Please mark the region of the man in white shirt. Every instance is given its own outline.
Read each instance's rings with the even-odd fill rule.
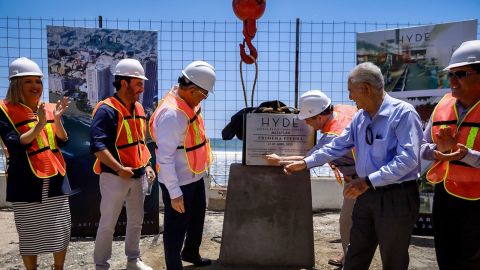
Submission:
[[[166,265],[167,270],[178,270],[183,269],[181,260],[192,263],[196,266],[204,266],[212,264],[210,260],[201,258],[199,248],[201,244],[206,206],[205,189],[203,179],[211,161],[211,154],[209,141],[206,137],[203,119],[200,113],[200,102],[208,97],[209,93],[212,93],[216,77],[214,68],[208,63],[201,61],[195,61],[185,67],[178,80],[179,84],[173,86],[170,92],[164,97],[152,116],[150,122],[150,129],[157,146],[155,153],[159,172],[158,177],[162,191],[163,202],[165,206],[164,225],[164,246]]]

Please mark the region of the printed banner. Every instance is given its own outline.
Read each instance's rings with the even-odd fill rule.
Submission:
[[[369,61],[381,68],[385,82],[385,90],[392,96],[406,101],[414,105],[421,118],[424,125],[429,121],[432,111],[443,95],[451,91],[447,74],[444,69],[448,64],[452,54],[464,41],[475,40],[477,36],[477,20],[469,20],[460,22],[448,23],[361,33],[357,33],[357,64]],[[427,183],[424,175],[432,162],[422,160],[422,176],[419,180],[420,186],[420,216],[414,229],[414,233],[420,235],[433,235],[431,214],[433,202],[433,186]]]
[[[144,85],[144,91],[140,99],[148,119],[158,103],[157,66],[157,31],[151,31],[98,29],[56,26],[47,26],[48,68],[49,101],[53,103],[66,95],[73,101],[63,118],[65,127],[69,135],[70,140],[68,145],[61,150],[67,162],[67,172],[73,191],[70,201],[72,217],[72,236],[95,236],[100,216],[100,196],[98,178],[93,172],[94,155],[89,153],[91,117],[92,110],[98,102],[114,94],[115,89],[112,84],[114,78],[113,73],[115,67],[119,60],[126,58],[133,58],[139,60],[143,66],[148,79]],[[145,198],[145,213],[142,234],[157,234],[159,230],[159,214],[158,185],[154,185],[152,194]],[[124,235],[126,227],[125,209],[124,208],[116,226],[116,235]],[[150,142],[149,147],[154,157]]]

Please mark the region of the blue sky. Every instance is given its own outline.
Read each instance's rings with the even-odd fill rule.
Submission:
[[[459,21],[480,18],[480,0],[448,1],[444,0],[430,1],[420,0],[384,1],[286,0],[267,0],[267,6],[254,41],[259,51],[259,66],[261,70],[256,92],[256,105],[265,100],[280,99],[293,107],[294,57],[291,52],[295,50],[294,36],[289,35],[289,25],[281,24],[300,18],[303,23],[301,31],[305,32],[301,49],[300,78],[300,93],[310,89],[320,89],[328,93],[335,103],[349,103],[344,78],[355,63],[354,50],[354,32],[382,30],[388,27],[393,28],[398,22],[400,26]],[[220,33],[220,39],[225,38],[226,42],[217,42],[221,48],[214,53],[208,52],[212,45],[206,45],[200,49],[196,41],[206,40],[212,44],[209,34],[199,37],[189,33],[179,35],[182,42],[170,42],[170,38],[179,39],[171,29],[178,29],[180,21],[189,22],[240,22],[233,13],[231,0],[118,0],[114,1],[88,0],[77,1],[31,0],[0,0],[0,97],[4,96],[8,83],[6,76],[8,63],[19,56],[35,57],[40,60],[45,73],[47,63],[45,46],[46,42],[45,35],[38,30],[28,30],[37,27],[38,21],[29,26],[28,20],[21,20],[18,28],[28,27],[26,30],[17,30],[17,20],[6,20],[5,17],[27,19],[43,18],[42,27],[49,24],[48,20],[53,17],[54,25],[61,25],[61,18],[94,21],[101,14],[105,20],[125,19],[157,22],[150,28],[142,25],[142,30],[158,30],[161,35],[169,35],[159,45],[159,68],[164,70],[159,72],[159,93],[167,91],[183,66],[193,59],[203,58],[215,64],[219,77],[214,95],[205,102],[207,124],[210,130],[210,136],[218,137],[221,130],[235,112],[243,107],[244,102],[238,72],[238,44],[242,38],[240,24],[216,24],[220,28],[225,28],[225,33]],[[247,67],[247,84],[251,87],[252,67]],[[344,21],[357,23],[353,28],[351,24],[341,31]],[[343,53],[334,55],[334,43],[338,45]],[[157,24],[174,20],[177,24]],[[180,46],[185,51],[171,53]],[[80,23],[74,25],[70,22],[66,26],[84,26]],[[211,31],[211,25],[206,25],[205,32]],[[363,27],[363,22],[377,24]],[[42,44],[35,38],[42,35]],[[332,22],[341,23],[336,29]],[[328,33],[333,24],[334,34]],[[12,29],[6,32],[5,23]],[[128,29],[136,29],[133,22]],[[320,45],[314,38],[322,39]],[[12,49],[5,49],[7,42]],[[319,25],[323,21],[327,22],[325,29],[323,24]],[[16,35],[24,36],[17,40]],[[27,46],[25,50],[16,49]],[[10,35],[8,42],[5,35]],[[90,22],[86,27],[92,27]]]
[[[293,20],[298,17],[304,20],[324,20],[386,22],[418,22],[429,23],[454,21],[477,18],[480,11],[480,0],[438,0],[434,1],[418,0],[391,1],[385,0],[346,0],[342,1],[326,0],[268,0],[266,10],[262,20]],[[93,18],[99,15],[110,18],[141,18],[157,20],[237,20],[231,8],[231,0],[138,0],[134,1],[128,0],[105,1],[93,0],[72,1],[44,0],[0,0],[0,17],[13,16],[27,17],[84,18]]]

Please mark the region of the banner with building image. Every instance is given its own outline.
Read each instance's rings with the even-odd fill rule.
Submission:
[[[449,81],[447,73],[444,69],[448,64],[452,54],[464,41],[477,39],[477,19],[465,21],[386,30],[361,33],[357,33],[357,64],[369,61],[381,68],[385,82],[385,89],[389,95],[406,101],[414,105],[422,120],[424,125],[427,123],[434,108],[443,95],[450,91]],[[422,173],[420,189],[421,193],[420,217],[415,229],[415,234],[432,234],[432,229],[431,215],[433,198],[433,187],[427,183],[424,174],[430,166],[431,162],[422,160]]]
[[[55,26],[47,26],[48,71],[49,101],[53,103],[65,95],[72,100],[70,107],[64,116],[64,124],[70,138],[68,145],[62,149],[67,164],[68,176],[74,192],[70,199],[72,218],[72,236],[94,236],[98,225],[100,198],[98,176],[93,173],[94,156],[89,152],[91,117],[92,110],[98,102],[114,94],[115,90],[112,84],[114,68],[118,61],[125,58],[133,58],[139,60],[144,67],[147,80],[144,85],[144,91],[140,98],[148,119],[155,108],[158,100],[157,61],[157,31],[121,30]],[[145,204],[145,216],[142,234],[155,234],[159,231],[158,208],[158,186],[155,185],[151,195],[146,197]],[[123,211],[116,227],[116,234],[123,235],[126,227],[125,211]]]

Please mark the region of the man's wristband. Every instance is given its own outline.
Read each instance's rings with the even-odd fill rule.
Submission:
[[[370,188],[374,188],[368,176],[366,176],[365,179],[365,181],[368,187]]]

